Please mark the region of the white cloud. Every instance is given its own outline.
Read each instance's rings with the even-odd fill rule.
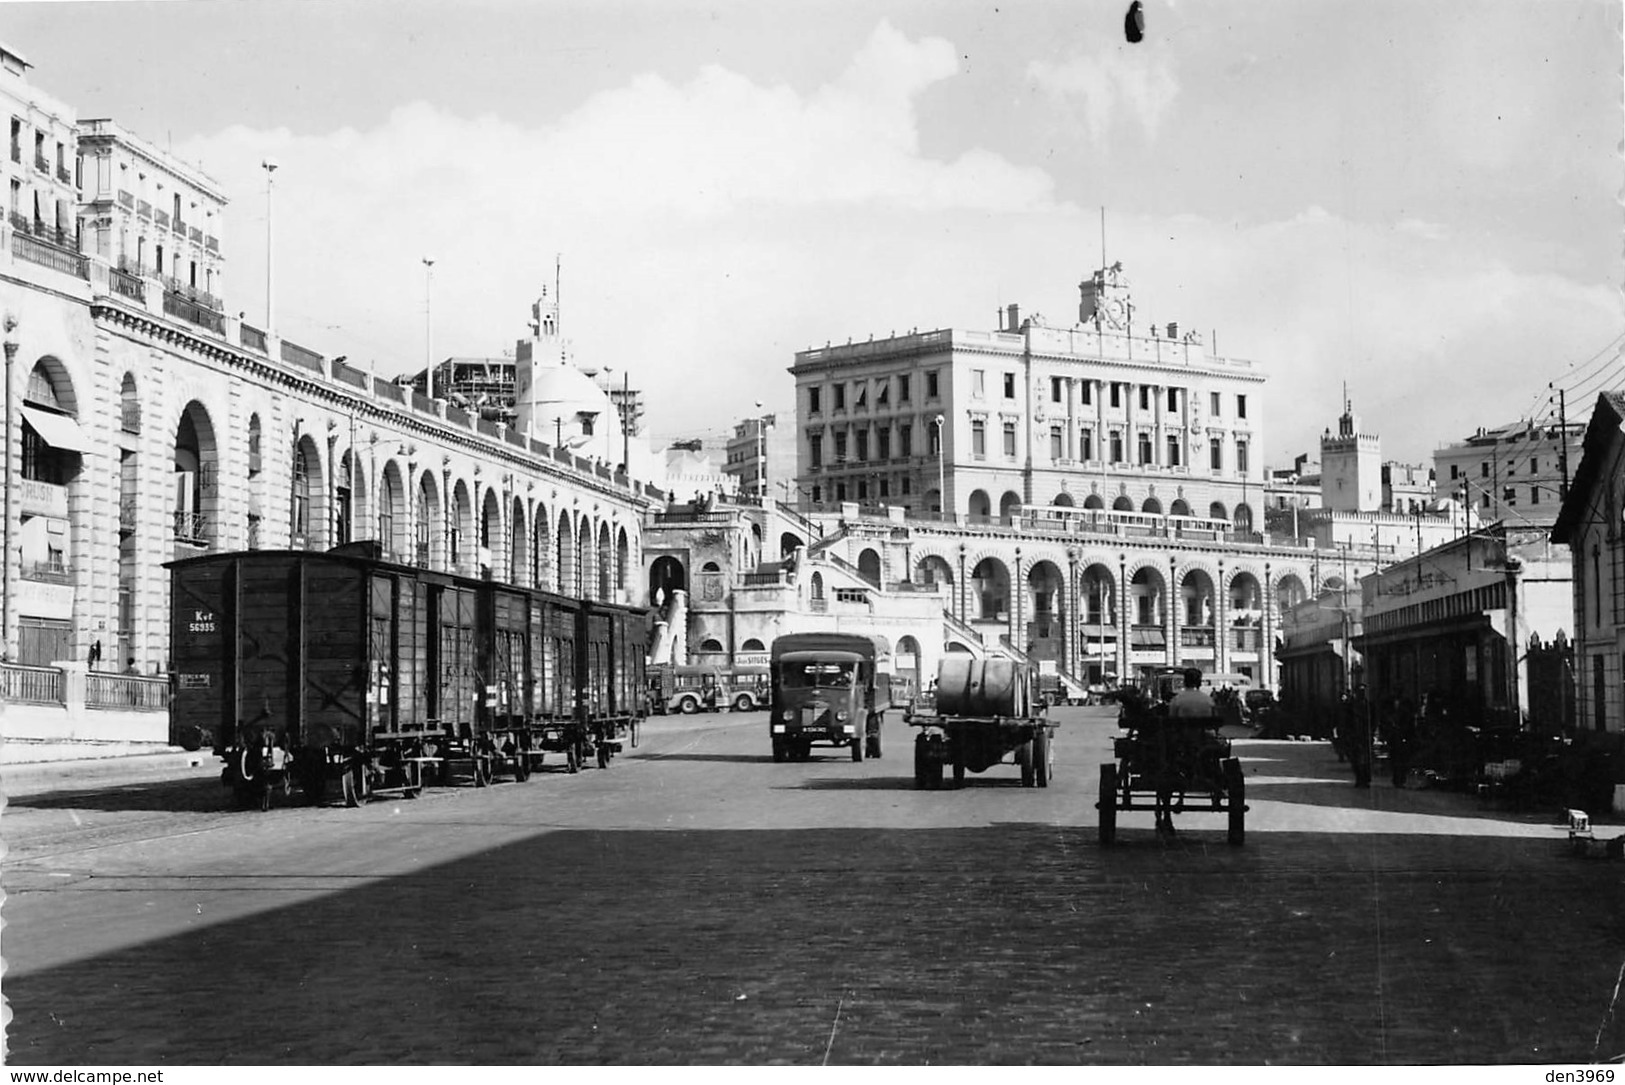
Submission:
[[[1078,102],[1095,146],[1103,147],[1120,125],[1128,124],[1137,128],[1149,142],[1154,142],[1163,119],[1180,91],[1179,83],[1166,59],[1155,52],[1126,50],[1115,46],[1090,55],[1080,53],[1063,62],[1031,61],[1026,74],[1040,89],[1062,104]]]

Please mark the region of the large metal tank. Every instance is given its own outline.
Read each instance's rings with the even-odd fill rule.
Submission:
[[[1029,665],[1002,658],[979,660],[964,654],[947,654],[939,662],[935,705],[939,715],[979,717],[1024,717],[1032,714],[1032,670]]]

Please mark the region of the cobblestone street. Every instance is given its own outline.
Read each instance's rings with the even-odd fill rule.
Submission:
[[[1624,955],[1619,864],[1573,858],[1549,815],[1506,814],[1454,793],[1354,789],[1325,744],[1240,742],[1252,805],[1245,848],[1227,847],[1222,816],[1184,814],[1171,841],[1126,814],[1113,850],[1095,844],[1095,776],[1113,728],[1080,710],[1063,710],[1057,782],[1047,790],[1023,790],[1011,765],[971,777],[964,791],[913,791],[907,727],[888,721],[885,759],[856,764],[832,749],[803,764],[770,764],[762,715],[661,719],[608,771],[425,795],[421,800],[217,817],[203,812],[206,781],[99,786],[64,803],[62,790],[17,796],[7,811],[6,940],[10,1061],[28,1063],[1116,1063],[1480,1063],[1586,1061],[1625,1054],[1625,1026],[1609,1006]],[[173,810],[171,835],[149,822],[138,840],[51,837],[55,827],[133,809]]]

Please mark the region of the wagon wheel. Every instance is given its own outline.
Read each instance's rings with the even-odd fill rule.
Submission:
[[[787,760],[786,740],[781,736],[776,735],[771,737],[772,751],[772,758],[775,763],[782,763]]]
[[[922,733],[916,737],[914,759],[914,781],[916,789],[923,789],[927,787],[929,763],[929,754],[926,735]]]
[[[472,758],[472,772],[475,788],[482,788],[491,784],[492,774],[491,762],[488,757],[476,753]]]
[[[865,746],[866,741],[865,736],[860,734],[854,737],[851,741],[851,759],[855,762],[860,762],[864,760]]]
[[[1034,736],[1032,757],[1034,782],[1038,788],[1047,788],[1050,780],[1052,754],[1049,735],[1047,729],[1040,728]]]
[[[515,777],[517,781],[524,782],[531,776],[530,753],[528,747],[519,749],[515,755]]]
[[[1103,763],[1100,769],[1100,782],[1098,808],[1098,833],[1099,843],[1103,846],[1111,846],[1115,840],[1117,805],[1117,778],[1116,765],[1112,763]]]
[[[1017,746],[1015,752],[1016,760],[1021,772],[1021,783],[1023,787],[1033,787],[1035,783],[1033,748],[1033,741],[1029,739]]]
[[[365,770],[360,766],[346,766],[341,779],[341,785],[344,802],[347,807],[358,807],[365,799],[364,779],[363,774]]]
[[[1224,763],[1224,776],[1227,784],[1228,800],[1228,843],[1234,846],[1244,845],[1245,831],[1245,783],[1238,758],[1228,758]]]

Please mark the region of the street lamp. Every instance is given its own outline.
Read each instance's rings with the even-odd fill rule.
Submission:
[[[934,419],[934,423],[937,428],[937,438],[939,466],[939,517],[945,518],[947,506],[945,483],[945,452],[943,428],[945,423],[945,416],[939,412]]]
[[[425,268],[425,319],[426,329],[425,352],[427,391],[430,399],[434,398],[434,377],[432,359],[432,270],[435,260],[425,257],[421,260]]]
[[[278,163],[270,159],[264,159],[261,164],[267,175],[266,218],[266,300],[265,333],[269,335],[273,334],[273,234],[272,230],[273,190],[273,180],[274,172],[278,167]]]
[[[1299,480],[1299,476],[1295,474],[1288,477],[1292,490],[1289,499],[1292,505],[1294,546],[1299,544],[1298,498],[1297,487]]]

